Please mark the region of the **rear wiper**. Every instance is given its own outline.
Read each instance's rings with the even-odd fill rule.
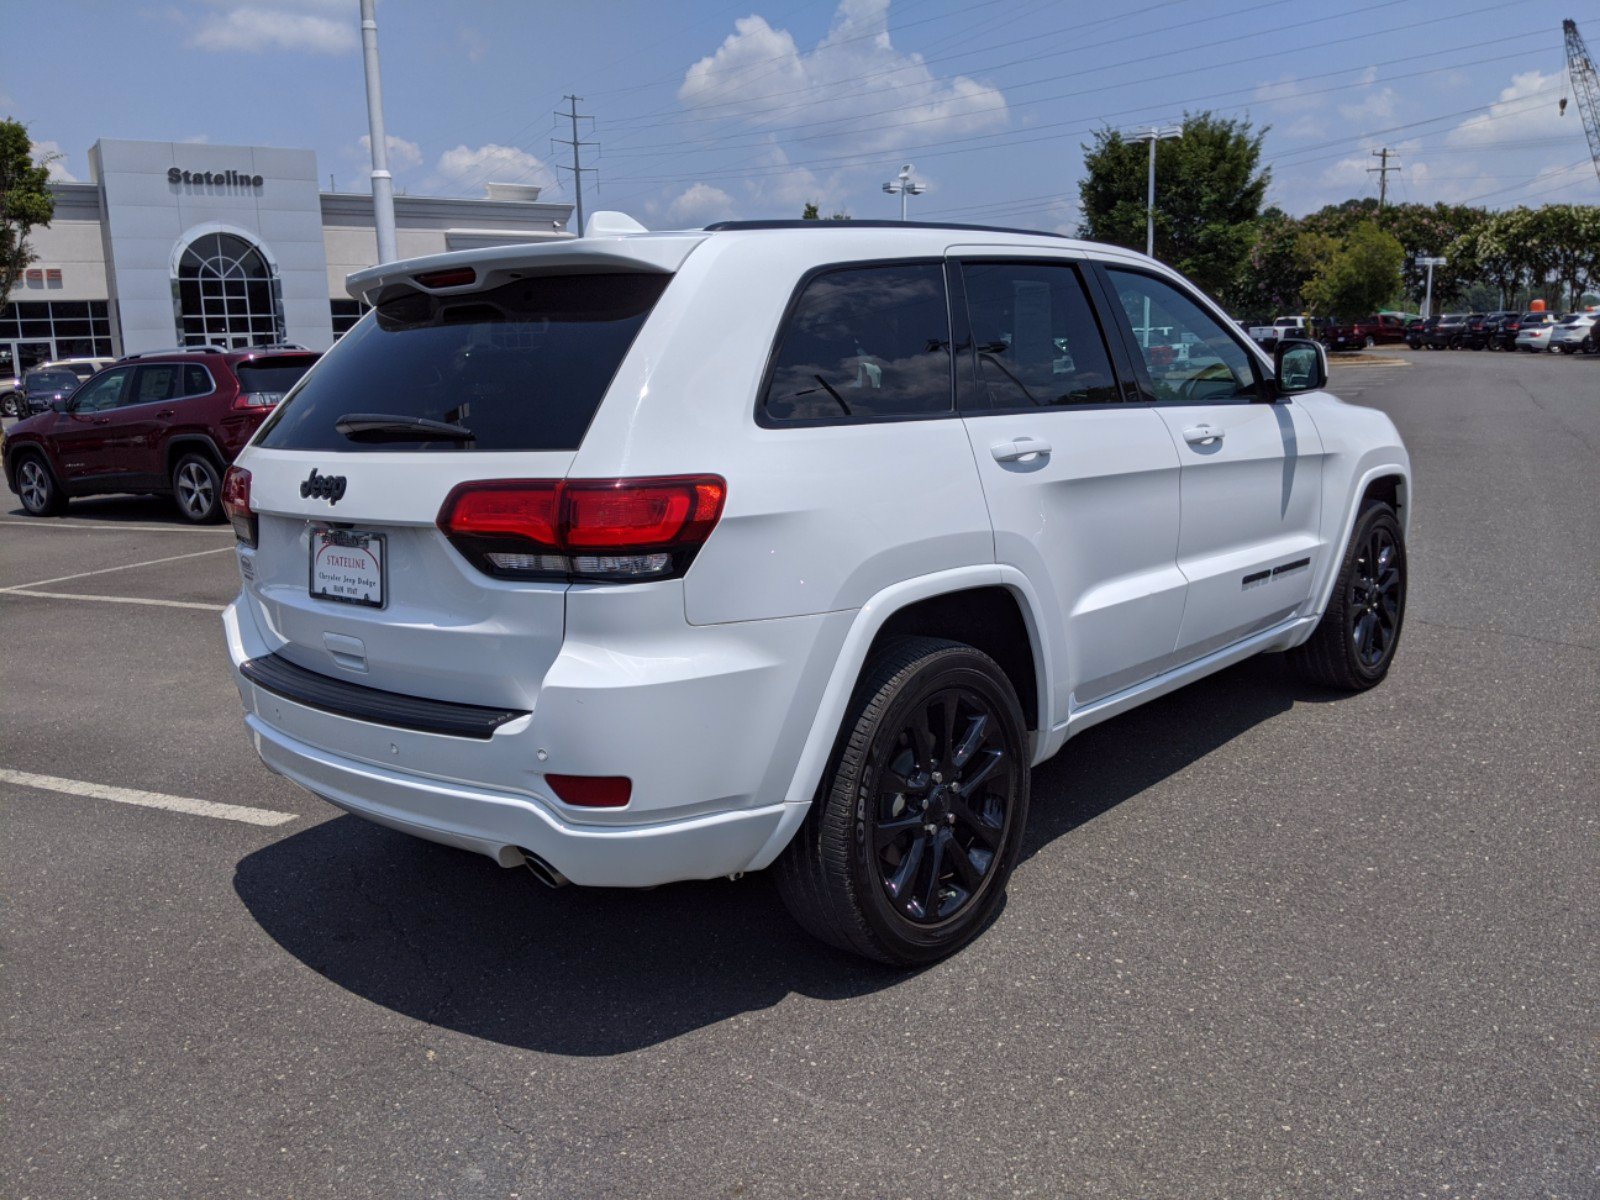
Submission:
[[[352,413],[341,416],[335,423],[336,431],[352,440],[365,441],[422,441],[447,440],[467,442],[475,440],[474,432],[464,426],[419,417],[397,414],[367,413]]]

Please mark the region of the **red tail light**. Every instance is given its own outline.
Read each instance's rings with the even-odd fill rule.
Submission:
[[[251,474],[248,470],[235,466],[230,466],[224,476],[221,495],[223,509],[234,529],[238,541],[252,548],[257,545],[258,519],[250,507]]]
[[[558,798],[568,805],[595,808],[604,807],[609,808],[626,806],[631,796],[631,781],[628,777],[584,776],[549,774],[544,778]]]
[[[461,553],[487,574],[509,578],[546,578],[622,582],[678,577],[684,573],[718,521],[726,495],[726,481],[715,475],[608,480],[514,480],[465,483],[452,490],[441,510],[437,525]]]

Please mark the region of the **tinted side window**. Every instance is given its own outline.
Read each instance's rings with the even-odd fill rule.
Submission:
[[[961,410],[976,411],[1119,401],[1116,383],[1104,341],[1077,269],[1067,264],[1023,263],[968,263],[961,267],[972,331],[973,372],[962,371]]]
[[[1207,404],[1250,397],[1257,383],[1250,356],[1203,307],[1176,288],[1153,276],[1110,268],[1106,272],[1124,308],[1149,374],[1156,401]]]
[[[948,312],[942,265],[935,263],[837,269],[816,276],[808,282],[782,332],[764,402],[765,416],[775,421],[895,418],[952,412]]]
[[[123,399],[123,405],[132,405],[177,398],[182,394],[181,384],[185,364],[177,363],[165,363],[139,367],[136,372],[134,385]]]
[[[73,397],[73,412],[93,412],[104,411],[116,406],[130,371],[126,369],[105,372],[80,387]]]

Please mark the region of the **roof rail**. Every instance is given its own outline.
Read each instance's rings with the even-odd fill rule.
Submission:
[[[123,362],[136,360],[140,358],[190,353],[226,353],[228,348],[218,345],[210,344],[186,346],[148,350],[125,355],[117,361]]]
[[[728,231],[816,229],[837,230],[855,228],[882,229],[917,229],[966,231],[1015,234],[1066,239],[1068,235],[1048,231],[984,225],[940,222],[900,221],[885,219],[852,219],[839,221],[795,219],[742,220],[716,222],[703,227],[707,232]]]
[[[283,350],[306,351],[308,348],[298,343],[287,341],[252,344],[248,349],[252,351],[257,350]]]

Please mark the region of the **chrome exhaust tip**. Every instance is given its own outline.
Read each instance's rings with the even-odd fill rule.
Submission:
[[[561,873],[532,851],[519,847],[518,851],[522,854],[524,864],[537,881],[552,889],[564,887],[570,882]]]

